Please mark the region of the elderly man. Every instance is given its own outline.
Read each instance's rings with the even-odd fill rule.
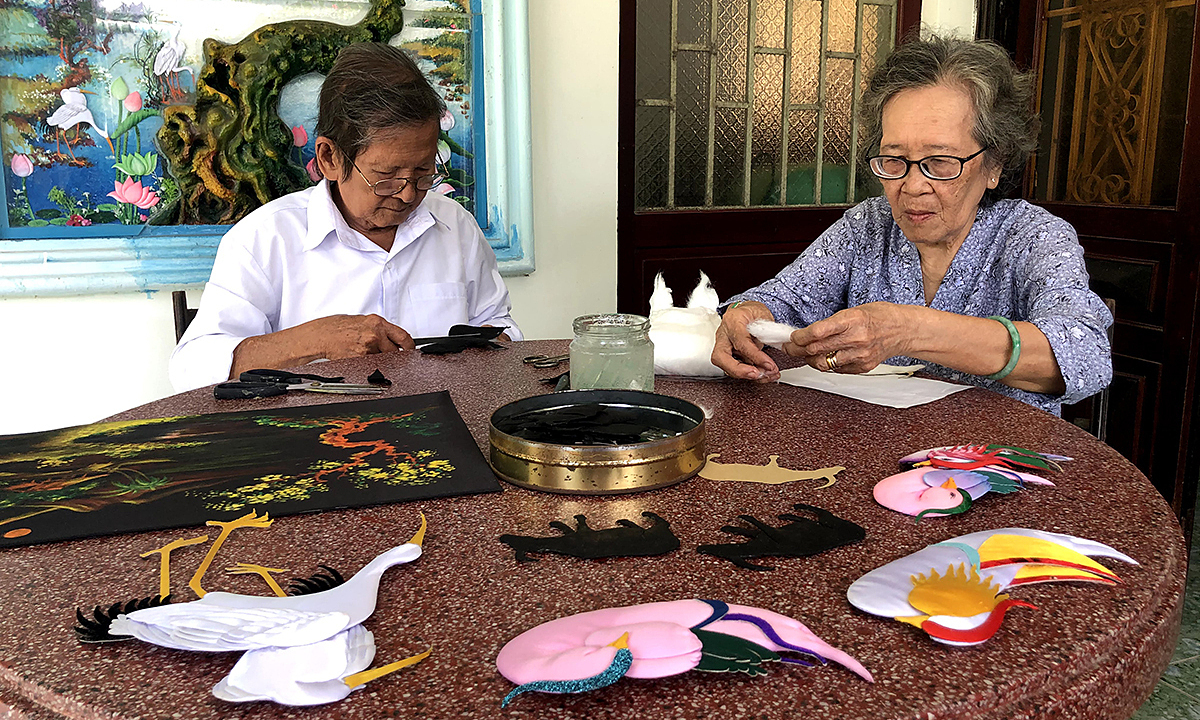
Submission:
[[[522,337],[510,315],[511,304],[493,253],[472,216],[454,200],[430,191],[446,178],[446,168],[437,161],[439,120],[446,106],[412,60],[400,50],[379,42],[348,46],[338,56],[321,89],[316,144],[316,162],[324,179],[315,187],[270,202],[235,225],[223,238],[198,313],[170,359],[170,381],[179,392],[236,377],[247,369],[295,367],[321,358],[336,359],[414,348],[412,336],[443,335],[455,323],[504,326],[509,340]]]

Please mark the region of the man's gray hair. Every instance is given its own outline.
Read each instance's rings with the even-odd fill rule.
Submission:
[[[412,127],[438,120],[446,110],[445,103],[412,59],[401,49],[382,43],[359,43],[347,46],[340,51],[320,90],[317,129],[317,135],[329,138],[340,153],[344,180],[360,152],[373,142],[379,133],[399,127]]]
[[[890,99],[903,90],[944,84],[957,85],[967,91],[975,110],[973,137],[986,150],[985,157],[989,165],[1003,167],[998,188],[985,191],[983,203],[991,203],[1019,184],[1026,162],[1038,143],[1039,120],[1033,109],[1034,78],[1032,74],[1019,71],[1003,48],[993,42],[982,40],[965,40],[933,35],[923,39],[911,40],[897,47],[875,71],[860,102],[860,121],[865,141],[861,146],[863,159],[878,152],[882,137],[882,116],[884,107]]]

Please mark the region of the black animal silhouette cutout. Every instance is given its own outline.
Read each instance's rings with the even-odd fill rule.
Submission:
[[[617,520],[617,527],[599,530],[589,527],[585,515],[575,515],[576,529],[558,521],[550,521],[549,526],[560,531],[563,535],[552,537],[539,537],[512,535],[501,535],[499,541],[508,545],[515,551],[516,559],[521,562],[536,561],[529,553],[549,553],[567,555],[584,559],[660,555],[677,549],[681,546],[666,520],[652,512],[643,512],[642,516],[652,520],[647,528],[626,519]]]
[[[817,519],[790,514],[778,515],[779,519],[789,522],[781,527],[770,526],[748,515],[738,515],[740,519],[751,525],[750,529],[737,526],[723,526],[721,531],[749,538],[747,542],[702,545],[697,548],[698,552],[726,559],[743,568],[762,571],[773,570],[771,566],[759,565],[748,562],[750,558],[773,557],[798,557],[814,555],[836,547],[862,541],[866,535],[865,529],[855,523],[842,519],[823,509],[804,504],[794,504],[793,509],[811,512]]]

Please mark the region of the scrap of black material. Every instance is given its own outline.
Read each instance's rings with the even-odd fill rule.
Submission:
[[[415,345],[419,346],[424,344],[440,342],[453,338],[459,338],[472,337],[487,340],[497,339],[507,328],[503,326],[474,326],[462,324],[458,324],[451,327],[446,336],[413,338]]]
[[[497,429],[510,435],[532,441],[568,445],[605,446],[642,443],[681,435],[695,428],[696,422],[682,415],[644,406],[617,406],[595,401],[526,412],[503,419],[497,425]]]
[[[369,384],[382,386],[383,387],[389,387],[393,384],[391,380],[384,376],[380,370],[376,369],[372,374],[368,376],[367,381]]]
[[[253,410],[188,417],[97,424],[0,438],[0,547],[12,547],[104,535],[203,525],[207,520],[236,518],[254,509],[276,517],[316,511],[500,491],[499,484],[446,391],[436,393],[313,406]],[[218,509],[251,492],[257,495],[274,492],[272,485],[291,488],[277,497],[228,510]]]
[[[441,355],[458,353],[470,348],[493,349],[504,349],[504,346],[485,338],[475,337],[452,337],[418,347],[421,353],[431,355]]]
[[[569,370],[560,374],[540,379],[539,382],[553,387],[554,392],[570,389],[569,382],[570,372]]]
[[[500,536],[499,541],[510,546],[515,552],[516,559],[521,562],[536,561],[528,553],[553,553],[585,559],[591,559],[661,555],[679,549],[680,543],[666,520],[652,512],[643,512],[642,516],[651,520],[649,527],[642,527],[626,519],[617,520],[617,527],[600,530],[591,529],[584,515],[574,515],[577,527],[573,529],[564,523],[557,521],[549,522],[550,526],[563,534],[555,537],[540,537],[509,535]]]
[[[862,541],[866,535],[865,529],[855,523],[842,519],[823,509],[804,504],[794,504],[793,509],[811,512],[817,520],[792,514],[779,514],[778,518],[789,522],[781,527],[769,526],[748,515],[738,515],[740,519],[751,525],[749,529],[737,526],[723,526],[721,531],[748,538],[747,542],[702,545],[697,548],[697,552],[727,559],[740,567],[755,570],[773,570],[773,567],[749,563],[748,559],[766,557],[800,557],[814,555],[833,548]]]

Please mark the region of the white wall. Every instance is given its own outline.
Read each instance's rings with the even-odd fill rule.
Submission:
[[[616,303],[616,164],[618,0],[529,0],[533,154],[534,227],[537,269],[532,276],[508,279],[516,318],[529,338],[568,337],[571,319],[580,314],[613,310]],[[165,368],[174,340],[169,293],[75,297],[0,299],[0,375],[7,385],[0,397],[0,433],[19,433],[83,423],[171,394]],[[927,26],[973,35],[974,0],[924,0],[922,18]]]

